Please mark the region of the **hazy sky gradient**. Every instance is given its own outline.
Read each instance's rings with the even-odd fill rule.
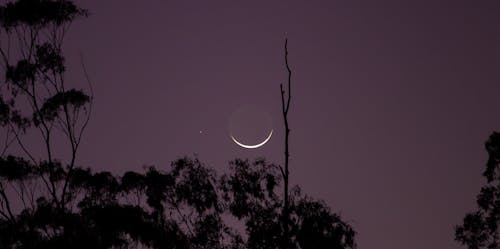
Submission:
[[[70,80],[83,81],[78,55],[81,50],[94,87],[95,97],[94,113],[80,152],[79,163],[97,169],[121,173],[127,170],[140,170],[143,165],[168,166],[177,156],[197,154],[201,160],[220,171],[227,169],[228,161],[236,157],[253,158],[261,155],[278,164],[283,161],[283,133],[280,109],[279,83],[286,80],[283,53],[284,38],[289,37],[289,60],[293,71],[290,119],[291,131],[291,181],[313,196],[323,199],[355,227],[359,249],[446,249],[461,248],[453,239],[454,227],[475,204],[475,196],[483,182],[481,176],[487,157],[483,144],[493,130],[500,130],[500,1],[464,1],[311,1],[174,1],[170,0],[118,1],[77,1],[92,12],[88,19],[76,21],[68,35],[66,49]],[[256,106],[271,117],[275,132],[268,144],[257,150],[246,150],[235,145],[229,138],[230,116],[244,105]],[[257,119],[248,120],[249,128],[262,125]]]

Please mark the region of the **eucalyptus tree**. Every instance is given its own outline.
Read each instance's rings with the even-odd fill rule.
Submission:
[[[463,219],[463,223],[455,228],[455,239],[462,244],[467,246],[470,249],[495,249],[500,248],[500,159],[500,133],[494,131],[484,145],[488,153],[488,159],[486,165],[486,169],[483,174],[486,179],[486,184],[481,189],[476,201],[477,205],[477,210],[473,212],[467,213]]]
[[[65,76],[66,66],[62,48],[66,34],[74,19],[87,16],[87,11],[78,7],[70,1],[30,0],[20,0],[13,2],[9,2],[0,7],[1,42],[0,51],[0,60],[5,79],[0,86],[0,104],[4,141],[1,157],[5,157],[10,148],[15,147],[20,149],[26,161],[21,161],[19,157],[7,156],[9,162],[16,164],[32,164],[34,168],[13,180],[33,180],[33,174],[38,174],[40,182],[33,182],[39,185],[30,191],[21,183],[13,192],[17,193],[23,204],[33,206],[37,197],[47,197],[51,202],[63,210],[71,197],[67,190],[68,181],[76,162],[77,152],[90,116],[92,96],[68,83]],[[68,150],[54,147],[54,137],[62,137],[66,140],[69,151],[68,161],[61,161],[54,156]],[[38,132],[45,149],[44,155],[35,154],[29,143],[25,134],[29,134],[30,141]],[[7,203],[4,197],[2,208],[9,210]],[[0,187],[0,192],[7,192],[3,183]],[[27,195],[31,195],[29,200],[25,200]],[[13,219],[10,214],[5,219]]]
[[[231,162],[229,173],[221,177],[221,190],[224,202],[228,212],[237,219],[244,222],[245,232],[241,238],[246,238],[243,242],[244,248],[253,249],[276,249],[282,247],[285,234],[282,217],[283,211],[284,196],[280,190],[283,186],[283,175],[278,165],[268,163],[262,159],[252,161],[237,159]],[[289,219],[289,228],[286,239],[289,249],[341,249],[356,248],[354,229],[337,214],[332,211],[325,202],[304,194],[298,186],[293,186],[289,194],[289,207],[288,211]]]
[[[67,70],[62,49],[65,37],[72,22],[78,18],[87,16],[87,11],[78,7],[72,1],[40,0],[17,0],[0,5],[0,66],[2,74],[0,81],[0,122],[2,137],[0,160],[0,227],[1,231],[0,248],[29,248],[42,246],[38,242],[61,233],[62,221],[76,218],[66,211],[68,204],[75,196],[68,188],[72,173],[75,168],[78,149],[90,117],[92,104],[92,94],[76,88],[74,83],[69,83],[65,74]],[[64,139],[68,145],[64,148],[55,147],[54,139]],[[39,144],[43,144],[43,151],[39,150]],[[56,158],[56,154],[68,160]],[[85,78],[85,85],[90,82]]]

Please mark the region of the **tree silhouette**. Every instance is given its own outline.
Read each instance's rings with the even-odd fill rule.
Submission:
[[[247,240],[246,247],[252,249],[263,248],[276,249],[282,246],[284,231],[281,218],[284,203],[282,198],[275,192],[283,180],[282,174],[278,173],[279,166],[267,163],[262,159],[258,159],[251,163],[247,160],[238,159],[231,162],[231,174],[222,176],[222,189],[225,194],[224,198],[231,214],[245,222]],[[303,249],[352,248],[357,247],[354,240],[355,232],[351,226],[341,220],[340,216],[332,212],[324,202],[302,194],[299,187],[295,185],[290,193],[289,198],[289,225],[290,229],[286,238],[290,249],[299,248]]]
[[[16,182],[17,189],[10,185],[10,190],[16,192],[26,209],[28,202],[32,207],[38,197],[44,196],[44,192],[27,191],[24,180],[35,180],[30,185],[42,185],[51,196],[51,201],[61,209],[65,209],[68,199],[68,182],[76,161],[77,152],[90,116],[91,102],[92,97],[81,90],[70,88],[65,79],[65,60],[61,50],[66,32],[73,20],[86,15],[86,11],[79,8],[70,1],[20,0],[15,2],[10,2],[0,7],[0,19],[2,43],[0,47],[1,65],[5,73],[5,80],[0,87],[1,124],[4,129],[5,140],[2,150],[2,158],[14,143],[22,150],[28,162],[12,156],[6,160],[12,165],[19,164],[26,166],[29,161],[37,170],[18,172],[17,178],[10,178],[10,182]],[[28,130],[39,130],[46,151],[43,160],[37,160],[41,155],[35,155],[23,139]],[[53,138],[60,133],[67,141],[70,149],[69,162],[62,162],[55,159],[54,154],[59,148],[55,148],[52,143]],[[0,188],[4,201],[3,208],[9,211],[9,206],[5,196],[8,186],[1,184]],[[30,200],[26,200],[26,194],[32,194]],[[42,176],[34,179],[33,174]],[[13,219],[9,212],[8,219]]]
[[[237,249],[276,249],[285,246],[289,249],[355,248],[354,230],[323,202],[303,194],[298,186],[288,188],[288,125],[286,139],[285,168],[259,159],[252,161],[237,159],[230,162],[229,173],[219,175],[196,158],[179,158],[166,168],[147,167],[141,172],[129,171],[120,176],[106,171],[95,171],[75,165],[78,149],[90,116],[92,95],[66,84],[64,75],[66,70],[62,47],[64,36],[73,20],[79,17],[85,17],[88,13],[70,1],[60,0],[18,0],[0,6],[1,41],[0,46],[1,61],[5,79],[0,86],[0,124],[4,130],[5,139],[0,156],[0,248],[40,249],[45,248],[95,248],[99,249],[120,248]],[[68,140],[69,160],[64,161],[54,157],[56,149],[51,141],[57,132]],[[40,132],[45,151],[43,155],[35,155],[24,139],[32,131]],[[290,99],[290,69],[289,73],[288,100],[282,103],[286,123]],[[229,226],[228,217],[243,222],[241,226]],[[277,191],[282,186],[285,192]]]
[[[293,195],[290,197],[289,188],[289,140],[290,130],[288,116],[291,100],[291,80],[292,72],[289,65],[288,56],[288,39],[285,39],[284,52],[285,65],[287,72],[287,92],[281,83],[280,85],[281,103],[283,120],[285,132],[284,154],[285,158],[284,163],[284,168],[278,165],[284,183],[283,206],[281,212],[281,228],[283,233],[280,236],[280,249],[303,248],[355,248],[356,246],[354,239],[355,232],[350,226],[342,221],[339,216],[331,212],[327,205],[323,201],[318,201],[306,196],[301,196],[300,189],[296,185]],[[269,232],[267,236],[275,233]]]
[[[285,91],[282,83],[280,86],[281,102],[285,133],[285,147],[284,154],[285,158],[284,169],[280,167],[283,176],[284,182],[284,202],[283,206],[282,215],[284,235],[281,242],[281,249],[287,249],[291,247],[291,244],[289,230],[290,215],[289,198],[289,136],[290,132],[288,118],[288,114],[290,106],[291,94],[291,75],[292,73],[288,63],[288,38],[285,41],[285,64],[288,74],[288,95],[289,96],[285,97]]]
[[[466,214],[463,220],[463,224],[455,227],[455,239],[466,246],[470,249],[477,249],[481,248],[496,249],[500,247],[500,232],[499,228],[500,224],[500,169],[499,165],[500,161],[500,133],[493,132],[485,144],[485,147],[488,153],[488,159],[486,165],[486,169],[483,175],[487,181],[486,185],[482,187],[476,201],[478,209],[477,211]]]

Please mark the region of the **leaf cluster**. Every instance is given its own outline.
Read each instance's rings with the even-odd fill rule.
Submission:
[[[477,210],[466,214],[463,220],[463,223],[455,228],[455,239],[466,246],[470,249],[479,249],[481,248],[496,249],[500,247],[500,169],[500,133],[493,132],[485,144],[485,148],[488,153],[488,159],[486,165],[486,169],[483,174],[486,179],[486,184],[481,189],[476,201],[477,205]]]
[[[22,24],[30,26],[42,26],[50,24],[60,25],[64,23],[69,22],[80,16],[85,16],[89,13],[86,10],[79,8],[71,1],[59,0],[19,0],[14,2],[10,2],[5,5],[0,7],[0,23],[6,30]]]

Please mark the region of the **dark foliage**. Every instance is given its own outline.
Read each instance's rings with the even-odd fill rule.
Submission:
[[[284,234],[280,220],[283,202],[282,197],[275,193],[282,180],[282,176],[278,171],[278,165],[268,164],[262,159],[257,160],[252,163],[237,159],[231,163],[231,174],[222,177],[222,190],[231,214],[244,221],[247,234],[247,248],[280,248],[280,239]],[[309,248],[313,249],[330,248],[356,248],[354,240],[355,232],[349,225],[341,220],[340,216],[332,212],[324,202],[302,195],[299,188],[295,187],[291,194],[290,221],[290,228],[289,235],[291,242],[290,248]]]
[[[61,73],[65,71],[64,58],[61,54],[61,50],[53,46],[54,45],[49,43],[45,43],[40,45],[37,45],[36,50],[36,64],[39,65],[41,71],[45,73],[46,72],[52,70],[57,73]]]
[[[37,65],[32,63],[25,59],[21,59],[23,60],[18,61],[16,66],[9,65],[7,68],[6,75],[7,82],[15,84],[20,88],[26,88],[31,81],[35,80],[37,69]]]
[[[276,166],[268,164],[263,160],[257,160],[251,163],[239,159],[231,162],[231,173],[219,177],[197,159],[182,158],[172,163],[169,171],[162,171],[150,166],[144,173],[126,172],[121,178],[108,172],[93,172],[89,169],[75,168],[69,185],[72,206],[62,210],[47,196],[39,197],[32,205],[21,210],[16,214],[0,218],[0,248],[6,248],[49,248],[134,248],[139,245],[151,248],[277,248],[282,234],[279,217],[282,201],[275,191],[282,179],[276,171]],[[322,202],[304,196],[297,190],[292,195],[292,221],[291,237],[295,248],[354,248],[354,231]],[[0,159],[0,177],[2,185],[11,182],[26,182],[43,177],[49,167],[32,165],[21,158],[10,157]],[[244,222],[245,234],[240,234],[224,222],[223,215],[233,216]],[[60,182],[68,172],[58,165],[51,181]]]
[[[23,24],[33,26],[43,26],[52,23],[57,25],[61,25],[65,23],[70,22],[75,18],[79,16],[83,16],[87,15],[87,11],[79,8],[71,1],[43,0],[20,0],[8,3],[4,6],[0,7],[0,23],[7,29]]]
[[[35,125],[39,125],[41,122],[40,118],[46,121],[54,121],[60,114],[64,107],[72,106],[75,110],[83,106],[90,101],[90,97],[81,91],[72,89],[70,90],[57,93],[53,96],[49,98],[45,101],[40,109],[33,118]]]
[[[500,160],[500,133],[494,132],[485,144],[485,147],[488,153],[488,158],[484,175],[487,181],[486,185],[482,187],[477,197],[477,205],[478,209],[474,212],[469,213],[464,217],[463,224],[455,228],[455,239],[466,246],[470,249],[479,249],[481,248],[496,249],[500,248],[500,232],[499,228],[500,224],[500,170],[499,166]]]

